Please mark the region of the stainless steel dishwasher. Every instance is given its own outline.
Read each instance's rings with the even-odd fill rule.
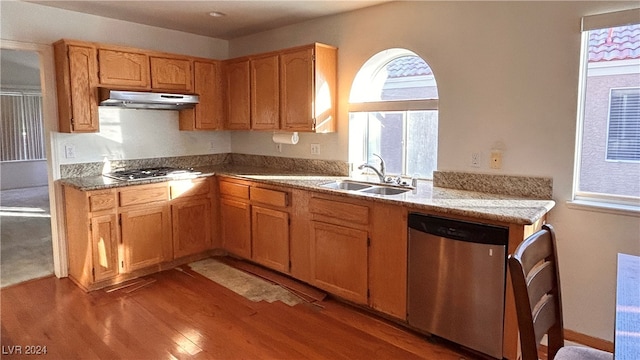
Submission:
[[[502,359],[505,282],[506,282],[506,250],[508,242],[508,228],[476,223],[466,222],[421,214],[411,213],[408,221],[409,243],[408,266],[408,323],[421,331],[441,337],[495,358]]]

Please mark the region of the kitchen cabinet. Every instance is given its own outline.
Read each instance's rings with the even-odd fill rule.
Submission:
[[[235,255],[250,259],[251,257],[251,213],[249,201],[249,184],[244,182],[241,183],[229,181],[220,181],[219,186],[221,198],[220,202],[222,241],[224,249]]]
[[[97,83],[98,85],[96,47],[90,43],[74,42],[61,40],[54,44],[59,124],[59,131],[68,133],[99,132],[97,93]]]
[[[223,101],[222,76],[221,66],[220,62],[201,60],[198,59],[193,61],[194,75],[194,92],[199,95],[199,103],[192,109],[181,110],[179,114],[179,130],[222,130],[224,127],[224,112]]]
[[[121,233],[120,239],[124,256],[121,262],[121,266],[124,272],[128,273],[172,259],[171,225],[169,203],[169,191],[165,182],[157,184],[141,185],[126,187],[119,191],[119,204],[121,208],[119,212]]]
[[[92,257],[92,263],[93,281],[97,282],[115,277],[119,273],[118,264],[118,251],[117,220],[115,214],[107,214],[90,217],[91,224],[90,229],[92,241],[92,247],[91,251]]]
[[[221,198],[220,202],[221,222],[224,248],[231,253],[256,262],[278,271],[289,273],[289,192],[276,189],[266,188],[254,185],[250,182],[233,179],[226,179],[219,182]]]
[[[370,226],[369,271],[369,285],[370,293],[369,306],[376,310],[399,319],[405,319],[406,315],[407,293],[407,251],[408,247],[407,236],[407,209],[401,206],[388,204],[376,203],[370,206],[371,221]]]
[[[117,208],[116,191],[112,189],[91,191],[85,192],[67,186],[63,187],[65,206],[64,218],[65,216],[68,259],[68,268],[70,278],[86,291],[94,283],[115,278],[120,272],[119,266],[118,247],[119,241],[116,208]]]
[[[369,235],[368,231],[369,217],[369,207],[333,198],[321,197],[311,197],[309,204],[309,211],[312,215],[313,220],[310,225],[310,251],[312,284],[348,300],[361,304],[368,304],[368,257]]]
[[[276,130],[280,128],[279,116],[279,104],[280,100],[279,93],[279,59],[278,54],[272,54],[270,55],[251,59],[250,64],[250,105],[251,129],[256,130]]]
[[[215,179],[209,178],[198,178],[150,184],[128,186],[102,190],[82,191],[70,186],[63,186],[70,278],[86,291],[93,290],[118,283],[206,256],[212,247],[212,233],[218,229],[218,222],[212,219],[218,216],[218,209],[213,200]]]
[[[149,79],[150,77],[150,63],[149,56],[145,53],[122,48],[103,46],[101,45],[98,50],[99,73],[100,85],[127,87],[136,87],[146,89],[150,87]]]
[[[167,261],[171,259],[171,230],[169,210],[169,204],[160,204],[158,205],[150,205],[123,210],[120,214],[121,240],[123,247],[124,257],[121,265],[125,273],[128,273]]]
[[[207,179],[194,179],[192,180],[179,180],[170,182],[170,196],[172,201],[171,208],[173,243],[173,259],[204,252],[212,247],[212,203],[209,196],[211,191],[211,182]]]
[[[189,92],[193,92],[193,79],[192,62],[185,58],[177,58],[150,56],[151,85],[152,89],[157,90]]]
[[[250,189],[250,197],[252,205],[251,210],[251,218],[252,224],[251,228],[252,240],[252,259],[256,262],[278,271],[289,273],[289,214],[286,210],[288,203],[288,193],[283,191],[261,188],[254,185]]]
[[[323,133],[336,131],[336,102],[337,80],[337,49],[327,45],[317,43],[308,46],[282,51],[280,55],[280,101],[281,105],[280,128],[286,131],[315,132]]]
[[[248,130],[251,128],[250,109],[250,62],[248,58],[243,58],[225,62],[226,85],[225,86],[227,107],[225,129],[232,130]]]

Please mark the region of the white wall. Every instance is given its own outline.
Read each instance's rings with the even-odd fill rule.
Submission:
[[[229,44],[230,57],[262,52],[318,41],[339,47],[339,98],[338,133],[329,135],[308,135],[306,140],[320,143],[324,151],[320,158],[348,160],[348,97],[355,74],[369,57],[386,48],[401,47],[414,51],[428,62],[436,77],[440,99],[438,169],[546,176],[553,176],[556,207],[550,214],[550,220],[557,228],[566,327],[577,332],[612,341],[615,309],[615,281],[616,255],[619,251],[640,255],[640,223],[639,218],[568,209],[565,203],[572,195],[580,39],[580,18],[585,15],[638,7],[632,2],[392,2],[391,3],[233,40]],[[254,153],[262,150],[268,142],[269,134],[239,132],[232,135],[232,151]],[[503,168],[498,171],[488,169],[488,154],[496,142],[504,143]],[[472,152],[483,152],[484,166],[478,169],[469,166]],[[301,146],[288,150],[292,156],[309,157],[309,147]],[[277,155],[272,145],[269,155]]]
[[[52,139],[54,148],[53,152],[61,164],[100,161],[106,156],[112,159],[135,159],[153,157],[223,153],[230,151],[230,134],[226,132],[184,132],[178,130],[178,111],[125,110],[107,109],[99,108],[101,132],[92,134],[70,134],[54,133]],[[62,38],[116,44],[209,58],[224,59],[228,53],[228,42],[202,36],[137,24],[22,2],[10,1],[0,1],[2,20],[0,24],[0,36],[4,39],[33,43],[50,44]],[[64,145],[74,145],[77,155],[73,158],[64,158]]]
[[[99,107],[100,121],[100,133],[76,134],[55,133],[55,139],[58,158],[61,164],[82,163],[100,161],[106,157],[110,160],[133,159],[205,154],[226,153],[231,151],[229,132],[188,131],[178,131],[178,111],[154,110],[142,110]],[[69,158],[65,156],[65,149],[70,146],[74,148],[75,157]]]

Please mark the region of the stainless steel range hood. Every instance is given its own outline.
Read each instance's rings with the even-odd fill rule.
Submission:
[[[185,94],[162,93],[131,91],[115,90],[107,88],[99,88],[99,106],[112,106],[125,108],[138,109],[179,110],[193,108],[199,101],[199,95]]]

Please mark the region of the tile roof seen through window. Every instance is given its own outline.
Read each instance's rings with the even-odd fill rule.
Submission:
[[[589,62],[595,62],[619,60],[636,59],[640,59],[640,24],[624,26],[594,30],[589,31]]]
[[[387,65],[386,69],[388,73],[388,78],[396,78],[412,76],[432,75],[432,72],[430,68],[423,59],[417,56],[403,56],[392,61]]]

